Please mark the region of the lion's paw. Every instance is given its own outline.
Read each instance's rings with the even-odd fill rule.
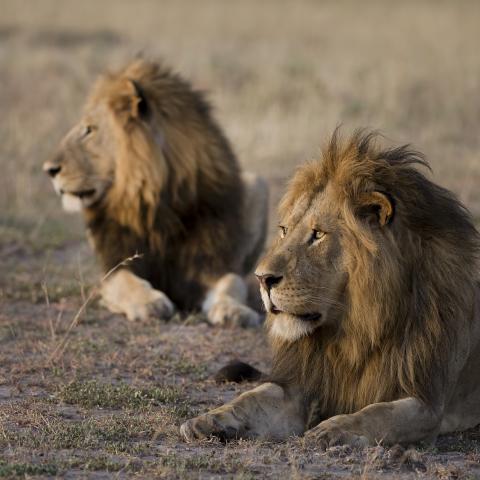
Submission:
[[[180,428],[180,433],[183,439],[187,442],[214,437],[224,440],[234,439],[238,437],[238,430],[235,426],[227,424],[230,423],[223,421],[217,416],[208,413],[189,420],[183,423]]]
[[[344,422],[342,420],[343,417],[350,417],[347,415],[342,416],[333,417],[320,423],[320,424],[306,432],[304,437],[307,442],[314,444],[323,449],[339,445],[349,445],[353,447],[363,448],[370,445],[368,438],[362,434],[353,432],[349,427],[352,428],[348,421]]]
[[[214,325],[236,326],[247,327],[258,327],[262,322],[262,317],[255,311],[247,306],[240,303],[234,300],[222,300],[212,305],[207,314],[208,321]]]
[[[153,318],[167,320],[175,313],[175,306],[167,296],[163,292],[152,289],[148,296],[149,298],[144,301],[136,301],[132,298],[132,302],[125,305],[125,313],[129,321],[139,321],[143,322]]]

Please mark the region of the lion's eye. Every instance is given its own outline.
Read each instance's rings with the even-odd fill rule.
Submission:
[[[315,230],[315,228],[312,232],[311,241],[311,243],[323,240],[326,234],[326,233],[320,230]]]
[[[281,238],[285,238],[285,237],[287,233],[287,227],[280,225],[279,228],[279,233]]]
[[[85,126],[82,136],[83,137],[85,137],[89,135],[94,131],[95,127],[91,125],[86,125],[88,126]]]

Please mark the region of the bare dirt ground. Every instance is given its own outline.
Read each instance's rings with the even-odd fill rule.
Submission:
[[[265,1],[223,2],[106,0],[95,2],[2,0],[0,10],[0,477],[145,478],[480,478],[480,428],[440,438],[435,447],[378,447],[357,451],[341,447],[319,452],[295,439],[285,443],[241,441],[224,444],[214,441],[189,446],[180,440],[177,427],[185,419],[233,397],[251,385],[216,385],[211,375],[226,362],[237,357],[268,371],[269,353],[263,330],[217,329],[208,326],[199,315],[179,316],[169,323],[133,324],[102,309],[94,293],[99,272],[84,238],[81,220],[63,213],[40,166],[77,115],[93,77],[108,66],[117,66],[140,50],[153,57],[160,56],[207,91],[244,167],[264,173],[272,187],[272,206],[276,203],[287,178],[298,163],[314,156],[320,144],[336,125],[378,127],[395,142],[411,142],[431,160],[435,180],[454,190],[480,220],[480,116],[479,3],[471,1],[403,2],[369,0],[362,2]],[[274,208],[271,231],[275,230]]]

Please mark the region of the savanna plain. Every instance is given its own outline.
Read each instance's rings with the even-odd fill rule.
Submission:
[[[64,213],[41,167],[67,129],[79,116],[84,98],[96,75],[109,67],[117,67],[140,52],[150,58],[160,58],[208,93],[218,118],[234,146],[242,166],[265,175],[271,188],[270,240],[276,232],[275,206],[294,167],[316,156],[322,142],[339,123],[346,133],[359,125],[381,129],[387,142],[410,143],[428,156],[434,180],[454,191],[472,212],[478,226],[480,219],[480,3],[473,1],[237,1],[139,1],[0,0],[0,477],[130,478],[440,478],[480,478],[480,428],[440,438],[434,448],[423,446],[385,448],[381,445],[361,451],[337,446],[321,453],[296,438],[284,443],[250,441],[182,443],[177,430],[183,420],[230,399],[251,385],[216,384],[211,377],[226,362],[238,357],[268,371],[269,349],[262,329],[224,329],[209,327],[200,315],[177,315],[172,321],[135,324],[102,308],[96,295],[99,273],[84,235],[81,218]]]

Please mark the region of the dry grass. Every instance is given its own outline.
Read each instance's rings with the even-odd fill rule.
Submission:
[[[362,452],[334,448],[325,454],[310,450],[299,441],[275,445],[256,442],[237,442],[226,446],[212,441],[193,448],[180,442],[176,429],[184,417],[232,397],[240,389],[232,386],[217,387],[208,377],[223,363],[237,355],[266,369],[268,358],[262,331],[216,331],[195,318],[186,323],[180,318],[168,325],[132,325],[90,303],[69,335],[64,354],[51,365],[47,362],[96,282],[97,271],[85,241],[80,218],[64,215],[40,167],[70,124],[74,122],[93,78],[107,66],[117,66],[141,50],[153,57],[161,56],[209,94],[244,166],[259,171],[271,180],[274,204],[285,181],[297,164],[315,155],[321,142],[339,122],[348,129],[363,125],[380,129],[395,142],[411,142],[430,158],[436,180],[455,191],[480,220],[480,114],[479,3],[474,1],[349,1],[277,0],[230,2],[218,0],[195,1],[59,0],[2,0],[0,16],[0,328],[0,477],[53,476],[109,475],[178,478],[322,478],[335,477],[380,478],[398,477],[473,478],[479,474],[480,438],[478,430],[440,439],[437,450],[397,452],[379,447]]]

